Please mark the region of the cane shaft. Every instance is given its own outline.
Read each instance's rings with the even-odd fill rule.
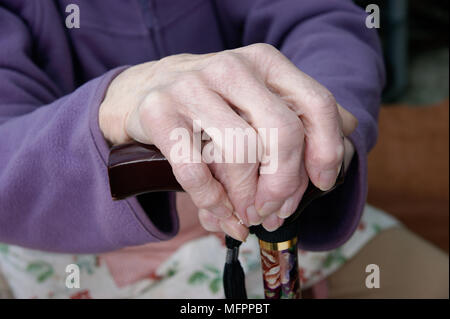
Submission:
[[[263,277],[265,299],[301,299],[301,293],[298,266],[298,257],[297,238],[296,238],[280,243],[272,243],[259,240]]]

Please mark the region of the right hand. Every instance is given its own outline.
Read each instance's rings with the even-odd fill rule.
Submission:
[[[294,212],[308,184],[308,178],[317,186],[324,190],[333,186],[343,159],[342,120],[337,105],[331,93],[316,81],[299,70],[275,48],[265,44],[257,44],[238,49],[203,55],[185,54],[170,56],[159,61],[146,63],[131,67],[120,74],[110,84],[99,112],[99,125],[106,139],[113,144],[120,144],[132,140],[156,145],[170,162],[175,176],[180,184],[200,210],[200,219],[203,226],[209,230],[219,227],[226,233],[239,240],[244,240],[248,234],[248,225],[262,223],[269,231],[278,228],[284,219]],[[170,133],[176,128],[185,128],[192,134],[192,122],[200,119],[202,128],[207,132],[212,127],[224,133],[226,128],[239,128],[256,132],[257,128],[278,128],[278,169],[274,174],[258,175],[259,163],[230,164],[182,163],[170,159],[171,148],[178,142],[169,139]],[[234,151],[223,144],[223,154]],[[213,144],[222,144],[210,133]],[[271,145],[266,145],[262,141],[267,153]]]

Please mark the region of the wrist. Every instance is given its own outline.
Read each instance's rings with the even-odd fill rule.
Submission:
[[[100,106],[99,111],[99,127],[104,137],[110,144],[115,145],[125,143],[131,141],[132,139],[127,132],[127,119],[129,114],[139,106],[146,94],[150,85],[153,73],[153,65],[156,63],[152,61],[140,64],[127,68],[116,77],[110,84],[106,92],[105,97]]]
[[[114,78],[107,88],[105,96],[99,107],[98,121],[99,127],[106,141],[111,145],[115,145],[124,143],[130,141],[131,139],[126,132],[125,126],[127,114],[131,101],[125,101],[129,97],[123,92],[124,82],[124,77],[126,78],[127,69]]]

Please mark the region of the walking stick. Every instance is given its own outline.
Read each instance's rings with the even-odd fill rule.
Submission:
[[[286,219],[281,227],[273,232],[266,231],[261,225],[250,227],[250,232],[255,234],[259,239],[265,298],[270,299],[296,299],[301,298],[300,285],[298,270],[298,257],[297,240],[299,225],[299,215],[313,200],[328,193],[343,182],[344,171],[342,167],[334,188],[327,191],[321,191],[310,182],[297,209],[290,217]],[[108,164],[108,171],[111,194],[114,200],[120,200],[128,197],[151,192],[170,191],[184,191],[173,175],[169,162],[154,145],[147,145],[134,142],[113,147],[110,152]],[[226,299],[247,299],[244,273],[238,259],[240,242],[226,235],[227,253],[224,272],[224,288]]]

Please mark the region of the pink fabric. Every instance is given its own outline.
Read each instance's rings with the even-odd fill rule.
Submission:
[[[193,204],[188,195],[184,193],[177,193],[176,199],[177,211],[179,212],[180,226],[180,233],[171,240],[161,242],[126,248],[118,251],[104,254],[100,256],[106,263],[111,274],[119,288],[134,283],[144,278],[154,276],[154,272],[160,264],[168,258],[184,243],[188,241],[209,234],[200,224],[197,213],[197,209]]]
[[[324,279],[319,282],[311,287],[312,293],[314,299],[327,299],[328,297],[328,286],[327,279]]]

